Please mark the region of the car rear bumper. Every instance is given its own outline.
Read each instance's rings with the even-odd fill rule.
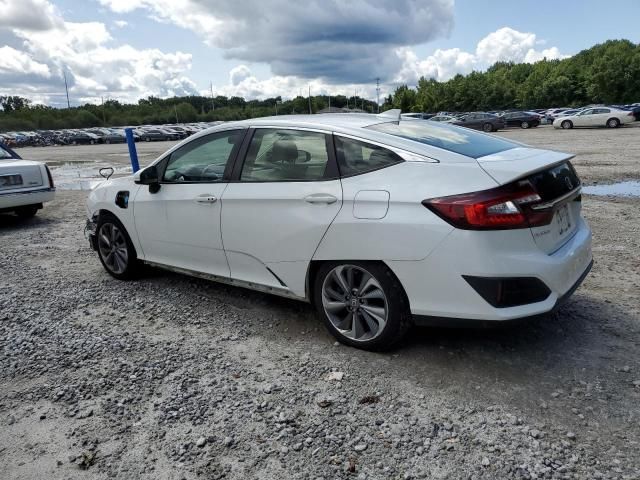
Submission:
[[[425,259],[417,262],[405,261],[390,261],[386,262],[400,280],[408,296],[412,314],[419,320],[431,317],[451,319],[452,323],[459,320],[503,321],[529,317],[549,312],[571,295],[586,276],[592,263],[591,242],[591,231],[584,220],[580,218],[580,223],[575,233],[559,250],[549,255],[538,248],[529,229],[493,232],[455,230]],[[463,277],[470,276],[494,279],[521,278],[538,279],[550,292],[543,300],[511,306],[495,307],[488,301]]]
[[[0,193],[0,210],[5,210],[28,205],[33,205],[45,203],[53,200],[55,196],[55,188],[41,188],[41,189],[18,192],[12,192]]]

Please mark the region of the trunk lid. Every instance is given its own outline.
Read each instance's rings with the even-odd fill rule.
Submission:
[[[16,159],[10,159],[8,160],[0,160],[0,192],[5,193],[14,191],[18,191],[41,187],[45,184],[40,163]]]
[[[520,180],[528,180],[541,198],[541,204],[547,205],[554,210],[553,220],[547,225],[530,229],[535,242],[541,250],[548,254],[552,254],[564,245],[573,235],[577,229],[581,213],[580,181],[570,161],[573,155],[567,153],[524,147],[519,147],[476,159],[481,167],[501,185]]]

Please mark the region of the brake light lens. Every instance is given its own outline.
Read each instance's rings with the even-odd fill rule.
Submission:
[[[553,208],[538,210],[531,208],[543,201],[528,181],[522,181],[493,189],[465,194],[423,200],[423,205],[452,225],[460,229],[475,230],[493,230],[527,228],[546,225],[550,223],[554,214]]]
[[[46,164],[45,167],[47,174],[48,179],[50,187],[50,188],[54,188],[54,181],[50,170],[48,166]]]

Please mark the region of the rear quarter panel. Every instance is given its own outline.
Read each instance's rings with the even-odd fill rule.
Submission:
[[[416,162],[406,162],[372,172],[342,179],[343,197],[343,207],[329,228],[314,255],[314,260],[423,260],[454,228],[424,207],[421,202],[425,199],[491,188],[496,186],[496,182],[480,168],[476,162],[455,164]],[[358,218],[353,214],[363,210],[353,202],[360,192],[366,192],[367,210],[387,212],[382,218]],[[372,195],[371,192],[388,192],[388,195]],[[376,201],[389,204],[375,206]]]

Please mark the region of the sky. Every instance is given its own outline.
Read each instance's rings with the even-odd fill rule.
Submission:
[[[564,58],[608,39],[624,38],[639,43],[640,0],[509,1],[497,0],[47,0],[0,0],[0,95],[21,95],[43,105],[66,106],[64,79],[66,74],[72,106],[110,99],[131,103],[151,95],[162,97],[193,94],[239,96],[249,99],[280,96],[287,98],[308,94],[354,95],[376,100],[376,79],[380,81],[381,98],[401,84],[415,85],[421,76],[447,80],[456,74],[485,69],[496,61],[534,62],[546,58]]]

